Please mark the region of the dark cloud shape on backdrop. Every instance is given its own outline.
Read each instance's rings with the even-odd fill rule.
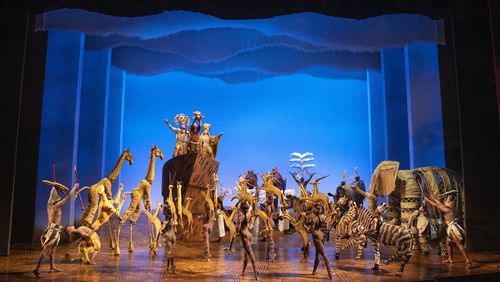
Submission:
[[[211,75],[228,71],[241,70],[256,70],[272,74],[291,74],[315,66],[324,66],[339,70],[379,70],[379,53],[355,53],[343,51],[328,51],[306,52],[292,47],[280,46],[272,46],[249,50],[221,60],[205,63],[199,63],[178,55],[166,52],[157,52],[143,49],[138,47],[122,46],[113,49],[112,64],[129,72],[144,75],[152,75],[172,71],[185,71],[205,75]]]
[[[281,16],[265,19],[243,20],[224,20],[198,13],[182,11],[166,12],[151,16],[130,18],[110,16],[82,10],[70,9],[60,9],[41,14],[37,26],[37,30],[62,29],[80,31],[88,35],[108,36],[113,35],[120,35],[124,37],[146,39],[157,38],[189,30],[201,30],[215,28],[244,28],[257,30],[269,36],[280,35],[285,35],[314,44],[337,49],[342,47],[349,50],[371,50],[390,47],[400,47],[413,42],[424,41],[444,44],[444,38],[441,26],[442,20],[433,20],[425,16],[412,14],[392,14],[359,20],[332,17],[314,13],[304,13]]]
[[[424,41],[443,44],[441,21],[431,19],[421,15],[387,15],[360,20],[336,18],[314,13],[304,13],[281,16],[265,19],[243,20],[222,20],[215,17],[186,11],[167,12],[147,17],[126,18],[110,16],[81,10],[63,9],[47,12],[39,16],[37,30],[63,29],[82,32],[86,35],[85,47],[88,52],[112,48],[112,64],[128,72],[140,75],[153,75],[173,71],[182,71],[201,76],[218,78],[228,83],[245,83],[278,76],[300,73],[331,79],[366,79],[366,70],[380,70],[379,54],[381,48],[401,47],[411,43]]]

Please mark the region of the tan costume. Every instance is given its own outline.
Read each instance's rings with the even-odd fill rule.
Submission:
[[[101,248],[101,242],[99,237],[97,233],[95,232],[88,237],[82,238],[82,239],[79,243],[77,248],[78,250],[78,255],[82,261],[82,262],[90,264],[94,264],[93,260],[95,256],[93,255],[96,254]]]
[[[50,223],[49,225],[42,234],[41,237],[41,242],[42,248],[46,246],[56,246],[59,244],[60,238],[60,234],[63,229],[64,228],[60,225],[54,224],[55,223]]]
[[[215,157],[217,153],[218,143],[222,134],[214,135],[216,136],[211,136],[209,130],[211,126],[209,123],[205,123],[204,125],[203,123],[204,131],[200,138],[201,152],[201,154],[205,154],[211,156],[209,157],[215,158]]]
[[[178,124],[178,123],[182,124],[180,128],[176,128],[171,125],[168,121],[169,120],[165,120],[166,123],[172,131],[176,133],[176,140],[173,158],[182,155],[187,154],[188,150],[188,133],[186,129],[185,125],[189,123],[189,119],[186,115],[182,114],[177,114],[174,119],[174,122]]]
[[[97,212],[99,204],[99,190],[101,185],[104,186],[105,192],[108,198],[112,199],[111,190],[111,185],[115,182],[118,177],[119,172],[120,172],[125,161],[128,161],[131,166],[134,160],[132,155],[127,147],[122,153],[114,167],[110,173],[104,178],[95,184],[89,187],[88,196],[88,204],[80,219],[81,223],[86,226],[90,227],[94,220],[95,213]]]
[[[132,233],[133,225],[136,221],[140,214],[141,208],[140,202],[142,198],[144,203],[144,207],[147,211],[151,212],[151,203],[150,194],[151,186],[154,181],[155,159],[157,157],[163,160],[163,154],[155,144],[153,144],[150,155],[149,160],[149,164],[145,179],[142,179],[138,186],[132,190],[131,195],[131,201],[129,206],[125,212],[119,217],[121,225],[129,218],[130,223],[129,252],[133,252],[134,248],[133,246]],[[118,230],[117,241],[117,248],[119,248],[119,242],[120,226]],[[150,224],[148,224],[149,231],[152,228]],[[150,244],[153,240],[150,235]]]
[[[458,240],[463,241],[464,237],[464,230],[455,220],[451,222],[446,222],[447,228],[446,230],[448,237],[451,237],[452,232],[456,237]]]

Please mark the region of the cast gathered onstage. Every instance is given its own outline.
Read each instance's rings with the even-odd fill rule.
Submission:
[[[43,180],[43,184],[53,187],[47,204],[48,226],[41,236],[42,251],[33,274],[41,278],[40,267],[45,257],[50,257],[50,272],[61,271],[55,264],[55,254],[63,229],[75,242],[77,259],[67,253],[65,259],[91,265],[98,263],[95,258],[103,247],[98,232],[107,223],[112,256],[120,255],[120,231],[127,222],[130,229],[128,251],[135,252],[133,230],[141,214],[146,214],[149,253],[153,258],[161,245],[165,246],[166,271],[176,276],[175,247],[178,242],[195,237],[203,239],[203,249],[199,251],[199,258],[211,262],[211,238],[216,232],[217,241],[225,245],[226,257],[236,252],[236,242],[240,240],[243,263],[240,275],[245,275],[249,260],[252,266],[254,279],[259,280],[256,244],[265,245],[265,260],[271,263],[282,260],[277,249],[275,237],[279,232],[300,242],[300,258],[308,261],[312,244],[315,251],[312,275],[321,270],[332,280],[334,271],[325,246],[334,238],[336,260],[340,259],[345,248],[356,247],[357,253],[347,259],[362,260],[368,240],[372,243],[374,258],[372,271],[381,271],[381,261],[386,264],[396,260],[400,262],[399,271],[394,275],[402,275],[414,252],[421,251],[423,256],[430,256],[432,252],[430,241],[436,239],[445,243],[446,263],[454,263],[452,244],[456,245],[464,259],[467,268],[473,267],[473,262],[464,245],[465,235],[461,223],[463,204],[461,179],[457,174],[439,167],[424,167],[411,170],[400,170],[398,161],[383,161],[374,170],[368,190],[356,167],[351,177],[345,170],[334,194],[331,189],[320,189],[320,183],[330,175],[314,178],[316,167],[314,153],[290,153],[290,173],[300,193],[295,197],[295,189],[286,186],[287,182],[276,166],[266,173],[260,172],[261,185],[257,174],[251,169],[239,175],[233,189],[224,187],[216,172],[209,165],[202,166],[186,180],[186,171],[170,171],[167,179],[161,179],[168,184],[163,194],[165,201],[159,202],[154,212],[151,198],[156,162],[163,160],[163,153],[154,143],[149,152],[149,159],[145,177],[138,180],[138,186],[124,192],[124,186],[121,182],[117,193],[112,195],[111,186],[117,179],[123,165],[127,160],[132,165],[134,160],[129,149],[125,149],[110,173],[96,183],[81,188],[77,182],[71,190],[56,181]],[[211,124],[201,122],[204,117],[200,111],[195,111],[191,121],[186,114],[177,114],[173,119],[178,128],[163,120],[175,134],[175,145],[171,161],[192,162],[200,159],[215,162],[222,134],[210,135]],[[80,226],[61,227],[62,206],[72,197],[78,198],[87,189],[88,203],[80,220]],[[380,245],[390,246],[394,251],[394,255],[381,260]],[[130,200],[125,210],[121,212],[128,196]],[[233,206],[223,206],[229,200]],[[166,219],[161,220],[161,210]],[[436,234],[444,234],[437,239]]]

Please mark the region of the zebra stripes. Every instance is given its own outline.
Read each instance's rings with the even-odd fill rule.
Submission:
[[[377,236],[374,241],[374,249],[376,262],[375,262],[378,266],[380,259],[379,249],[377,245],[381,243],[388,246],[394,246],[396,249],[396,253],[394,257],[401,261],[400,270],[399,272],[402,273],[406,264],[407,264],[412,255],[411,246],[411,234],[407,228],[400,226],[398,226],[383,222],[380,226]],[[352,229],[351,233],[354,237],[351,241],[356,239],[356,234],[362,234],[369,229],[374,216],[369,213],[364,207],[360,207],[358,210],[357,226]],[[357,242],[349,242],[348,245],[352,245]],[[392,260],[391,258],[388,262]]]
[[[373,219],[373,215],[362,206],[361,206],[355,210],[357,215],[355,220],[350,223],[348,228],[349,230],[348,234],[351,238],[345,246],[339,247],[343,250],[349,247],[356,245],[358,249],[355,259],[360,259],[361,257],[363,248],[366,243],[367,239],[364,234],[365,230],[369,227]],[[372,243],[374,253],[376,260],[376,264],[380,264],[379,244],[375,242]]]
[[[353,235],[352,230],[356,230],[356,226],[358,225],[356,218],[357,218],[357,208],[355,203],[350,202],[348,211],[341,217],[335,228],[335,239],[336,251],[335,256],[338,260],[340,256],[340,252],[347,247],[342,246],[341,239],[344,237]],[[358,236],[357,233],[354,239],[358,247],[357,252],[355,259],[360,259],[362,254],[364,245],[366,241],[366,237],[362,234]]]

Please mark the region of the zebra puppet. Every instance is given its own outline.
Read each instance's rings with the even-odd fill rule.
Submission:
[[[403,272],[405,267],[412,255],[411,246],[411,233],[407,228],[383,222],[380,217],[384,212],[386,208],[385,202],[376,209],[376,213],[375,216],[363,207],[358,208],[357,225],[352,229],[350,234],[352,238],[344,247],[345,248],[357,244],[359,240],[358,237],[365,234],[373,241],[373,248],[375,255],[375,262],[373,270],[378,270],[380,263],[380,255],[379,248],[381,243],[388,246],[394,246],[396,249],[396,253],[388,260],[384,261],[384,263],[388,264],[395,259],[399,259],[401,263],[400,268],[397,274],[399,275]]]
[[[366,240],[366,236],[361,233],[352,233],[352,230],[356,228],[358,224],[357,221],[358,214],[357,210],[358,210],[356,203],[349,200],[347,197],[344,196],[337,201],[337,206],[341,209],[346,205],[348,205],[348,209],[338,220],[338,222],[334,222],[332,223],[335,227],[334,231],[335,235],[335,243],[336,249],[335,258],[338,260],[340,257],[340,251],[342,251],[349,246],[342,246],[342,242],[341,239],[352,236],[354,234],[356,238],[352,238],[349,242],[351,245],[357,245],[357,253],[355,258],[356,260],[361,259],[361,257]]]

